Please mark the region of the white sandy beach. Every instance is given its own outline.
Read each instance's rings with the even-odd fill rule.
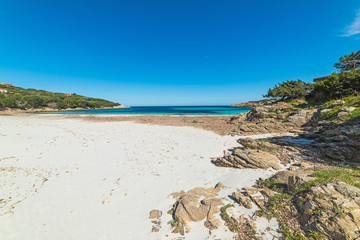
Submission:
[[[172,218],[167,212],[175,201],[168,195],[172,193],[197,187],[214,187],[216,183],[221,182],[230,187],[220,192],[224,197],[235,189],[253,185],[258,177],[269,177],[273,172],[269,170],[235,169],[215,167],[209,158],[223,156],[223,151],[238,146],[236,138],[229,136],[220,136],[210,131],[189,127],[160,126],[127,122],[93,122],[48,115],[33,115],[31,116],[0,116],[0,240],[30,240],[39,239],[50,240],[77,239],[93,240],[106,239],[112,240],[143,239],[178,239],[180,235],[171,233],[171,227],[167,222]],[[207,229],[203,227],[192,227],[192,231],[185,235],[185,239],[231,239],[231,234],[222,227],[209,236]],[[157,233],[151,233],[152,224],[149,219],[149,211],[156,208],[163,212],[161,230]]]

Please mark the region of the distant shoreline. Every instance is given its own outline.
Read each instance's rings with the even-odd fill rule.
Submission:
[[[153,115],[158,116],[196,116],[210,116],[214,115],[221,116],[233,116],[252,110],[248,107],[233,108],[229,106],[147,106],[145,107],[133,107],[130,109],[118,109],[120,110],[112,109],[86,110],[53,112],[53,111],[47,113],[50,114],[67,114],[72,115],[76,114],[85,115],[115,115],[122,116],[126,115],[135,116]],[[47,112],[43,112],[46,114]]]
[[[91,109],[83,108],[77,108],[57,109],[48,108],[38,109],[10,109],[0,110],[0,115],[10,115],[25,114],[44,113],[48,112],[50,113],[55,112],[59,112],[78,111],[96,110],[115,109],[119,109],[132,108],[129,106],[125,106],[121,104],[120,105],[112,107],[96,108]]]

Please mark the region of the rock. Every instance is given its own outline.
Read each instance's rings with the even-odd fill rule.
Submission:
[[[185,233],[185,232],[183,224],[178,222],[178,223],[175,224],[174,229],[172,232],[175,233],[180,233],[182,235],[186,234]]]
[[[231,117],[229,121],[227,122],[230,124],[240,124],[240,122],[245,120],[247,118],[248,112],[244,112],[246,113],[241,113],[235,116]]]
[[[328,188],[332,187],[331,186],[338,192],[342,195],[346,197],[347,198],[356,199],[360,197],[360,189],[356,187],[349,185],[343,182],[338,182],[334,183],[328,184]]]
[[[151,210],[150,213],[149,219],[159,219],[162,215],[162,211],[158,210]]]
[[[290,172],[291,171],[295,171],[294,170],[298,169],[298,167],[293,165],[289,167]]]
[[[312,180],[316,180],[316,178],[314,177],[309,177],[308,174],[296,174],[298,173],[291,175],[288,176],[288,184],[287,182],[288,191],[292,193],[295,193],[297,190],[298,189],[302,187],[308,182]]]
[[[159,228],[155,226],[152,227],[152,232],[159,232],[160,228]]]
[[[353,148],[352,145],[356,147],[356,144],[353,145],[354,142],[345,142],[341,141],[339,142],[334,142],[317,144],[313,144],[313,146],[317,148],[323,155],[323,158],[327,158],[328,160],[343,161],[355,162],[359,163],[360,161],[360,152],[358,148]]]
[[[226,186],[221,182],[220,182],[215,185],[215,189],[219,189],[220,190],[226,188]]]
[[[303,207],[303,210],[308,213],[308,212],[310,213],[314,208],[315,210],[316,206],[313,201],[310,200],[306,202],[305,203]]]
[[[252,187],[244,187],[243,190],[245,191],[246,195],[251,196],[257,194],[259,191],[259,189]]]
[[[323,134],[327,136],[335,136],[340,135],[343,133],[341,131],[337,130],[326,130],[328,131],[324,131]]]
[[[225,187],[222,183],[218,183],[215,188],[203,188],[199,187],[192,189],[185,193],[184,191],[177,193],[172,194],[172,196],[176,196],[178,197],[172,208],[169,212],[173,215],[173,220],[178,219],[173,233],[185,233],[184,228],[188,233],[191,229],[187,223],[201,221],[206,218],[206,226],[212,229],[216,227],[218,224],[215,218],[215,215],[220,212],[219,206],[223,204],[221,200],[216,197],[221,188]]]
[[[269,189],[265,189],[267,188],[263,189],[259,192],[265,197],[269,198],[273,198],[271,197],[275,196],[276,193],[273,191]]]
[[[340,111],[346,112],[350,112],[349,113],[355,110],[357,108],[353,107],[342,107],[341,106]]]
[[[272,178],[274,181],[280,184],[285,184],[285,186],[288,182],[289,175],[290,177],[294,171],[279,171],[281,172],[277,172]]]
[[[257,228],[256,224],[252,221],[247,221],[246,223],[251,229],[256,230]]]
[[[349,213],[350,216],[355,223],[358,228],[360,228],[360,209],[358,208],[354,210]]]
[[[297,169],[299,170],[291,171],[280,171],[276,173],[273,177],[271,177],[273,180],[279,184],[283,184],[287,185],[290,176],[307,176],[313,173],[315,171],[311,169]]]
[[[303,125],[304,124],[313,116],[314,112],[313,110],[302,110],[299,112],[294,114],[287,117],[287,120],[292,123],[299,125]]]
[[[266,201],[265,200],[262,196],[256,196],[252,195],[254,196],[250,196],[250,199],[261,209],[263,209],[265,206]]]
[[[331,121],[325,120],[321,120],[323,121],[319,121],[318,124],[320,126],[329,126],[333,124]]]
[[[234,192],[233,191],[232,196],[238,203],[246,208],[250,209],[254,206],[252,206],[252,201],[247,197],[243,194],[239,192]]]
[[[236,148],[231,155],[223,156],[225,157],[218,158],[212,161],[216,166],[228,167],[241,168],[261,168],[265,169],[272,168],[276,170],[280,170],[281,168],[279,164],[279,159],[274,155],[264,151],[251,149],[246,149]]]
[[[215,219],[210,221],[205,221],[204,224],[205,227],[211,230],[216,229],[222,225],[222,221],[219,219]]]
[[[360,198],[360,189],[354,187],[342,182],[336,182],[314,187],[304,195],[299,195],[294,201],[299,212],[299,221],[305,231],[316,231],[324,235],[330,239],[339,239],[343,240],[348,239],[356,239],[360,238],[360,234],[357,230],[359,226],[360,212],[359,206],[357,202]]]
[[[250,198],[250,200],[254,203],[260,208],[264,208],[266,202],[265,201],[264,197],[260,194],[259,193],[259,189],[251,187],[246,187],[242,189],[246,192],[245,193],[244,195]],[[245,202],[246,205],[251,206],[253,205],[251,203],[251,205],[247,202]],[[244,201],[243,199],[242,201]],[[245,201],[247,201],[246,199]],[[234,195],[233,196],[234,198]]]
[[[331,106],[333,107],[343,105],[345,104],[345,101],[343,100],[338,100],[334,102]]]
[[[309,123],[313,116],[318,110],[309,109],[305,110],[303,109],[295,108],[292,104],[280,101],[276,102],[271,101],[269,104],[264,104],[253,106],[252,110],[245,115],[243,115],[236,117],[234,117],[229,121],[237,126],[231,133],[233,135],[250,135],[270,133],[275,133],[288,132],[290,131],[295,132],[299,131],[302,132],[301,128],[306,124]]]
[[[305,169],[312,167],[312,164],[308,162],[301,162],[300,164],[300,168]]]
[[[340,112],[336,115],[340,118],[349,116],[349,112],[345,111],[342,111]]]
[[[332,109],[324,109],[320,111],[320,115],[326,115],[328,113],[332,111]]]
[[[275,101],[251,101],[247,102],[235,104],[229,105],[232,107],[254,107],[263,106],[265,104],[271,104]]]

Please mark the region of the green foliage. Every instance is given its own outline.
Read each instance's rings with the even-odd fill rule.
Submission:
[[[283,239],[286,240],[303,240],[307,239],[303,234],[299,233],[294,233],[287,227],[285,223],[281,222],[279,223],[280,227],[279,232],[283,234]]]
[[[356,68],[360,65],[360,61],[355,60],[351,59],[355,56],[355,53],[353,51],[350,55],[346,55],[342,57],[339,58],[339,62],[334,64],[334,67],[339,69],[343,71],[348,71]]]
[[[360,95],[352,95],[348,97],[347,96],[344,100],[345,102],[345,106],[351,106],[360,107]]]
[[[307,235],[308,235],[309,238],[312,239],[316,240],[321,239],[326,239],[326,236],[319,232],[310,230]]]
[[[286,185],[278,182],[276,181],[272,178],[267,178],[269,179],[263,180],[259,179],[257,182],[256,186],[261,188],[267,186],[265,187],[269,187],[268,188],[278,192],[282,192],[282,193],[286,191]]]
[[[11,86],[1,86],[1,88],[7,89],[14,94],[6,94],[0,93],[0,108],[9,108],[32,109],[46,108],[57,109],[66,109],[77,108],[90,109],[106,107],[113,107],[119,104],[112,102],[106,100],[86,97],[74,94],[70,95],[62,93],[58,93],[50,92],[42,90],[30,89],[25,89],[17,87]]]
[[[220,214],[221,218],[225,221],[226,225],[231,232],[235,232],[239,230],[239,226],[234,222],[228,214],[226,210],[230,207],[234,207],[234,205],[232,204],[228,204],[220,208]]]
[[[355,111],[350,112],[351,119],[352,118],[359,118],[360,116],[360,107],[359,107],[354,110]]]
[[[321,119],[325,119],[327,120],[331,119],[336,116],[337,116],[337,115],[340,111],[340,106],[339,106],[337,107],[336,107],[325,113],[321,114]]]
[[[177,224],[179,221],[179,220],[180,219],[176,218],[172,220],[167,223],[170,224],[173,229]]]
[[[357,94],[360,90],[360,70],[352,70],[348,72],[332,73],[326,80],[314,83],[313,90],[308,97],[308,100],[315,102],[323,102],[335,99],[337,99]]]
[[[343,168],[333,168],[326,170],[320,170],[315,172],[310,176],[318,178],[315,180],[317,184],[328,184],[326,183],[341,181],[359,188],[360,186],[360,168],[352,167],[345,167],[347,168],[341,167]]]
[[[243,147],[252,149],[257,150],[263,150],[267,151],[265,150],[271,151],[278,150],[281,148],[269,146],[265,144],[259,144],[255,145],[250,143],[244,142],[242,143]]]
[[[268,90],[268,92],[265,96],[264,94],[263,97],[268,98],[282,99],[282,100],[286,98],[302,98],[308,95],[310,90],[312,89],[312,84],[308,83],[303,82],[305,81],[299,80],[287,80],[287,81],[280,83],[273,88]]]

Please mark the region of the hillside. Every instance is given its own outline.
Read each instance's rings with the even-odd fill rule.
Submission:
[[[0,83],[0,110],[12,109],[33,110],[39,109],[50,110],[58,110],[85,109],[112,108],[120,108],[124,106],[114,102],[108,101],[103,99],[87,97],[78,95],[74,93],[73,94],[63,93],[56,93],[43,90],[29,89],[20,88],[7,83]]]
[[[213,163],[220,167],[245,168],[272,168],[280,171],[268,179],[259,179],[254,188],[243,189],[231,194],[235,200],[234,206],[239,205],[251,209],[254,204],[259,210],[255,209],[254,216],[264,216],[269,219],[274,218],[279,222],[278,232],[282,235],[282,239],[360,239],[360,182],[359,168],[360,158],[360,69],[353,68],[346,71],[331,74],[312,84],[305,83],[300,80],[283,82],[270,89],[264,97],[270,100],[237,104],[232,106],[252,106],[252,111],[231,118],[230,123],[237,125],[231,134],[240,136],[271,135],[271,137],[258,139],[242,138],[238,140],[241,146],[219,158],[214,159]],[[261,235],[253,221],[233,220],[229,217],[224,219],[230,230],[237,233],[237,239],[257,239]],[[279,163],[283,164],[286,168],[281,169]],[[222,214],[227,216],[226,207]]]

